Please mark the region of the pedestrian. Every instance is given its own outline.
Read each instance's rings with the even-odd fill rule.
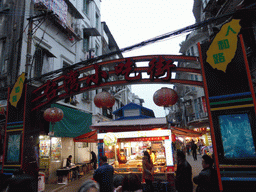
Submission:
[[[124,178],[124,176],[122,175],[115,175],[113,179],[114,191],[115,192],[121,192],[122,190],[122,185]]]
[[[78,191],[79,192],[99,192],[100,190],[99,184],[96,182],[90,179],[86,181],[85,181]]]
[[[197,146],[194,141],[193,139],[192,141],[191,149],[192,151],[192,155],[194,159],[194,161],[197,160]]]
[[[202,158],[202,165],[203,169],[198,175],[193,178],[194,183],[198,185],[196,189],[196,192],[219,192],[218,181],[217,173],[215,169],[213,167],[213,160],[210,156],[206,155],[203,155]]]
[[[97,157],[94,151],[91,151],[92,158],[90,162],[91,163],[93,163],[93,169],[96,170],[97,166]]]
[[[146,191],[149,192],[153,192],[154,190],[152,182],[153,180],[153,164],[152,162],[149,154],[148,151],[144,151],[144,155],[142,163],[143,169],[143,177],[141,177],[145,180],[146,184]]]
[[[142,187],[141,180],[140,180],[138,175],[134,173],[129,173],[131,174],[126,175],[124,178],[122,186],[122,191],[125,192],[142,192]]]
[[[200,153],[201,149],[201,142],[198,138],[197,146],[198,152],[201,156],[201,151]]]
[[[113,166],[109,165],[107,162],[107,157],[105,156],[101,156],[99,162],[100,160],[100,165],[98,169],[94,171],[93,179],[99,183],[100,187],[100,192],[112,192],[113,190],[113,180],[114,170]]]
[[[5,191],[12,192],[24,192],[22,191],[31,192],[37,192],[37,178],[24,172],[22,169],[18,169],[17,171],[16,169],[12,177],[6,180],[5,186],[7,186],[7,189],[6,187]]]
[[[192,174],[192,170],[191,166],[187,161],[185,158],[185,155],[183,151],[177,151],[177,169],[176,173],[175,182],[176,190],[179,192],[191,192],[193,191]]]
[[[190,144],[187,140],[186,142],[186,147],[187,155],[190,155]]]

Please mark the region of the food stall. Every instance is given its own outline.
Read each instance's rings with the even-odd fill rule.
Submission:
[[[172,143],[171,136],[171,130],[163,129],[154,129],[156,130],[139,131],[119,132],[99,133],[98,136],[99,142],[102,143],[103,142],[105,154],[108,158],[110,163],[114,166],[115,174],[121,174],[123,175],[131,173],[137,173],[142,180],[142,164],[143,152],[147,150],[151,154],[151,159],[154,165],[154,181],[165,181],[174,174],[174,164],[173,153],[171,143]],[[120,150],[124,151],[124,154],[127,160],[126,163],[121,163],[116,156],[120,155]],[[116,145],[111,145],[112,142],[113,144],[116,137]]]
[[[91,129],[97,131],[98,145],[98,157],[105,155],[108,159],[108,163],[113,165],[115,170],[115,174],[125,175],[131,173],[135,173],[140,177],[142,182],[142,159],[144,151],[148,150],[154,163],[154,182],[166,186],[167,185],[172,188],[174,187],[174,177],[175,165],[172,141],[175,141],[175,134],[180,135],[185,135],[196,136],[200,135],[199,133],[191,130],[174,127],[169,127],[165,117],[159,118],[155,118],[152,110],[146,108],[136,104],[130,103],[113,112],[113,114],[120,117],[116,120],[112,121],[108,121],[98,122],[90,126]],[[120,162],[118,156],[121,155],[125,155],[126,161]]]
[[[148,150],[154,163],[154,183],[165,186],[174,187],[174,157],[172,149],[172,137],[176,137],[172,133],[171,129],[167,128],[166,118],[154,118],[127,119],[112,121],[98,122],[90,126],[92,130],[97,130],[98,146],[98,157],[105,155],[108,157],[108,163],[114,166],[115,174],[126,175],[130,173],[136,173],[140,178],[142,183],[145,183],[142,179],[142,159],[144,151]],[[123,152],[127,161],[124,163],[118,163],[118,156]]]

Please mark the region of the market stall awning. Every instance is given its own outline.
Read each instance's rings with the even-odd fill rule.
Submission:
[[[91,143],[99,141],[97,139],[97,131],[92,131],[90,132],[89,132],[74,138],[73,139],[74,142],[86,142]]]
[[[111,121],[107,121],[96,123],[91,125],[90,128],[94,130],[98,130],[101,132],[114,132],[135,131],[149,130],[156,129],[167,129],[168,127],[165,116],[164,118],[151,118],[141,119],[127,120]],[[180,135],[190,137],[198,137],[202,135],[202,133],[184,128],[178,127],[173,127],[172,125],[171,129],[173,134]]]
[[[59,137],[76,137],[82,135],[86,133],[91,132],[90,126],[92,123],[92,114],[83,112],[77,109],[72,108],[58,104],[52,104],[51,107],[55,107],[59,108],[63,110],[64,116],[62,120],[58,122],[56,122],[53,128],[54,136]],[[50,126],[50,132],[52,127],[53,126]]]

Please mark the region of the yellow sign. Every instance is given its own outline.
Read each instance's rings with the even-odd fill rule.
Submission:
[[[240,31],[241,27],[239,23],[240,21],[241,20],[233,19],[232,21],[223,25],[220,31],[216,36],[210,46],[207,52],[207,60],[206,60],[212,67],[222,71],[225,72],[228,65],[234,57],[236,52],[237,47],[238,37],[237,36]]]
[[[22,94],[23,86],[25,79],[25,73],[22,73],[18,78],[18,79],[15,84],[12,90],[10,96],[10,100],[9,98],[11,105],[13,105],[15,107],[17,107],[17,104],[20,99]]]

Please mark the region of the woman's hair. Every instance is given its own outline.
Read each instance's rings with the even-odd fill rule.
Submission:
[[[149,153],[146,151],[144,151],[144,156],[148,157],[148,160],[150,164],[151,160]]]
[[[125,191],[135,191],[141,189],[142,189],[141,181],[138,175],[134,173],[129,173],[131,174],[125,175],[122,186],[122,190]]]
[[[122,185],[124,178],[124,176],[122,175],[115,175],[113,179],[113,184],[116,189],[117,187]]]
[[[86,182],[82,185],[78,191],[79,192],[85,192],[89,191],[90,188],[94,188],[97,189],[98,192],[100,188],[98,183],[95,181],[88,179],[90,180],[84,181]]]
[[[180,157],[181,159],[185,159],[185,155],[183,151],[179,150],[177,152],[177,157]]]

